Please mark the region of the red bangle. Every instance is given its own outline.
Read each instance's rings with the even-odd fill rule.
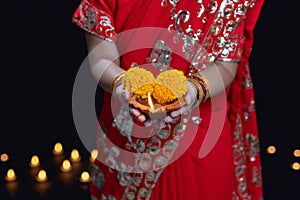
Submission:
[[[208,81],[202,74],[198,73],[194,73],[189,76],[189,77],[194,80],[198,82],[201,87],[202,90],[204,94],[203,101],[201,102],[205,102],[210,96],[209,89]]]

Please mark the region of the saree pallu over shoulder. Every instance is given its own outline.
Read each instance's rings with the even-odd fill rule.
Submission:
[[[207,51],[209,61],[219,60],[233,62],[239,62],[237,74],[235,79],[231,85],[231,89],[228,98],[230,103],[229,118],[231,123],[234,128],[233,137],[233,147],[235,170],[236,180],[237,178],[236,190],[233,194],[233,199],[238,200],[255,199],[259,200],[263,199],[262,186],[261,163],[260,159],[259,138],[257,123],[253,85],[249,67],[249,58],[253,42],[253,34],[254,28],[259,16],[261,8],[263,4],[264,0],[246,0],[242,1],[236,0],[227,0],[222,2],[219,11],[216,15],[214,22],[210,28],[206,37],[203,42],[203,46]]]
[[[202,48],[206,50],[207,54],[205,58],[198,58],[201,59],[206,59],[206,64],[217,60],[232,62],[240,62],[243,52],[243,45],[245,40],[245,36],[244,27],[245,21],[248,11],[256,7],[255,5],[257,0],[224,0],[222,1],[217,1],[219,4],[218,11],[210,17],[211,19],[211,26],[207,27],[205,31],[205,37],[200,41]],[[200,69],[203,66],[199,66]]]
[[[230,104],[229,115],[230,124],[234,127],[233,136],[233,148],[236,182],[236,191],[233,192],[233,199],[238,200],[255,199],[259,200],[263,199],[261,167],[259,143],[259,137],[257,123],[253,85],[249,67],[249,58],[253,42],[253,34],[254,28],[259,16],[264,0],[224,0],[219,2],[219,8],[215,15],[211,25],[206,31],[206,35],[201,42],[203,48],[198,51],[206,50],[207,54],[205,57],[206,61],[202,61],[201,64],[206,63],[210,63],[215,61],[238,62],[238,69],[236,77],[231,85],[231,89],[227,99]],[[196,66],[194,70],[202,70],[207,66]],[[198,63],[195,56],[194,63]],[[197,59],[203,60],[203,56]]]

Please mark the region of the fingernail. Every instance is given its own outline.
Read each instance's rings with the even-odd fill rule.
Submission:
[[[178,115],[174,112],[172,112],[171,115],[173,118],[177,116]]]
[[[151,126],[151,122],[144,122],[144,125],[147,127]]]

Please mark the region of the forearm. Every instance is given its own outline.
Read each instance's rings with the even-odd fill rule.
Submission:
[[[115,78],[124,71],[120,66],[119,55],[117,48],[115,44],[116,43],[104,41],[92,35],[87,33],[86,38],[89,55],[88,56],[91,72],[94,77],[98,82],[99,84],[105,91],[112,92],[112,84]]]
[[[234,79],[236,74],[238,64],[234,62],[225,62],[217,61],[206,67],[203,71],[200,72],[207,80],[209,84],[209,91],[210,97],[216,96],[218,94],[225,90],[231,83]]]
[[[100,59],[96,64],[92,65],[91,66],[91,71],[94,77],[98,82],[100,86],[101,87],[106,91],[112,93],[113,88],[112,87],[113,82],[118,75],[124,72],[124,70],[110,60],[104,59]]]

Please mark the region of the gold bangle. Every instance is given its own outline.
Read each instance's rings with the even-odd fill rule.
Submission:
[[[195,85],[198,92],[197,102],[195,102],[195,104],[191,107],[194,108],[200,105],[203,101],[204,96],[204,92],[199,82],[196,80],[192,78],[187,78],[189,82],[190,81],[191,82]]]
[[[203,102],[205,102],[210,96],[209,87],[209,83],[207,78],[203,75],[199,73],[194,73],[190,76],[194,76],[201,80],[202,83],[204,84],[199,84],[203,86],[201,87],[204,87],[205,91]]]
[[[112,93],[115,91],[116,87],[120,81],[125,75],[125,72],[121,72],[121,73],[117,75],[114,79],[112,83],[111,90],[112,88]]]

